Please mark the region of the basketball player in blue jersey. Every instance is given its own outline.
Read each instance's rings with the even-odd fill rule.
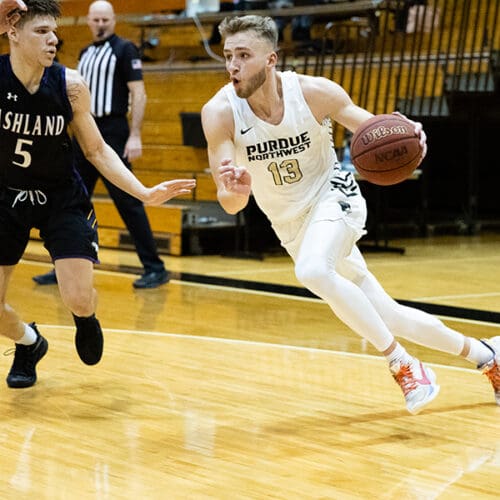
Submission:
[[[31,228],[37,227],[54,262],[62,300],[73,314],[76,327],[75,344],[81,360],[89,366],[98,363],[103,353],[103,336],[99,322],[95,316],[96,292],[93,286],[93,265],[97,260],[97,240],[95,215],[87,193],[74,169],[72,143],[68,131],[69,125],[86,156],[107,179],[146,204],[158,205],[175,196],[189,193],[194,186],[193,180],[175,180],[147,188],[127,169],[113,150],[103,141],[90,112],[90,96],[88,88],[78,73],[54,62],[57,41],[56,20],[61,13],[57,0],[24,0],[28,11],[20,13],[20,20],[7,30],[11,55],[0,56],[0,142],[2,150],[0,157],[0,242],[0,333],[16,343],[14,362],[7,377],[8,387],[31,387],[36,381],[36,365],[47,351],[48,344],[34,323],[25,324],[5,301],[9,280],[27,245]]]
[[[202,124],[207,139],[210,166],[217,188],[219,202],[228,213],[234,214],[245,208],[251,192],[257,203],[269,219],[282,244],[294,260],[296,276],[302,284],[326,301],[340,319],[387,358],[391,373],[403,391],[408,411],[415,414],[435,398],[439,390],[433,371],[411,356],[394,337],[400,337],[434,349],[465,357],[487,375],[494,387],[496,403],[500,405],[500,337],[480,341],[463,335],[449,328],[436,318],[419,310],[400,305],[389,296],[368,269],[355,242],[365,233],[366,205],[353,175],[340,169],[332,143],[330,117],[353,132],[373,115],[354,104],[343,88],[328,79],[276,71],[278,33],[274,21],[269,17],[245,16],[224,19],[219,28],[224,41],[224,53],[230,80],[202,109]],[[415,124],[415,131],[425,149],[425,136],[420,124]]]

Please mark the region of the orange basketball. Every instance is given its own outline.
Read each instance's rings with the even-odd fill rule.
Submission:
[[[414,125],[404,118],[394,114],[381,114],[373,117],[366,121],[357,129],[352,138],[350,147],[351,153],[351,160],[361,177],[374,184],[381,185],[391,185],[399,183],[410,177],[421,161],[422,149],[418,138],[415,134]]]

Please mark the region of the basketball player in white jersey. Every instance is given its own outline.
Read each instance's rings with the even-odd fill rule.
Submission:
[[[400,305],[389,296],[369,270],[355,242],[365,233],[366,205],[352,174],[340,170],[331,139],[330,117],[353,132],[373,115],[357,106],[340,86],[327,79],[276,71],[278,34],[274,21],[269,17],[246,16],[224,19],[219,28],[224,41],[224,53],[230,80],[202,109],[202,124],[207,139],[210,167],[217,186],[218,200],[227,213],[235,214],[245,207],[251,193],[270,221],[282,244],[294,260],[296,276],[302,284],[327,302],[338,317],[353,330],[368,341],[387,358],[392,375],[402,389],[409,412],[416,413],[437,396],[439,389],[432,370],[410,355],[394,337],[400,337],[428,347],[467,358],[489,377],[495,391],[496,403],[500,405],[500,337],[480,341],[463,335],[449,328],[436,318],[419,310]],[[420,124],[415,123],[415,131],[426,152],[425,135]]]

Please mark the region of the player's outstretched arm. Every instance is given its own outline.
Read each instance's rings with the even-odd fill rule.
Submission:
[[[203,128],[207,142],[209,163],[212,175],[217,188],[218,201],[227,213],[235,214],[241,210],[247,205],[251,191],[251,175],[244,166],[236,166],[234,162],[236,157],[233,139],[234,129],[234,123],[230,106],[225,97],[219,91],[202,109],[201,115]]]
[[[149,205],[159,205],[172,198],[181,195],[190,193],[196,183],[194,179],[181,179],[163,182],[151,188],[145,187],[125,165],[112,148],[105,143],[90,112],[90,95],[87,85],[76,71],[66,69],[68,94],[73,110],[73,119],[71,123],[72,130],[85,156],[98,170],[102,175],[119,188]]]
[[[0,0],[0,35],[8,31],[20,18],[20,12],[28,10],[25,4],[22,0]]]

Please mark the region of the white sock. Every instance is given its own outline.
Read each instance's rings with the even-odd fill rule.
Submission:
[[[398,361],[402,364],[406,364],[411,362],[414,358],[408,354],[408,353],[405,349],[400,343],[396,343],[396,348],[389,354],[385,356],[388,361],[390,365],[391,364],[396,361]]]
[[[36,333],[28,324],[24,324],[25,330],[24,336],[20,339],[16,341],[16,344],[29,345],[31,345],[35,343],[37,339],[37,337]]]
[[[477,339],[473,338],[469,338],[470,344],[470,351],[465,359],[476,364],[476,365],[480,366],[487,362],[491,360],[494,354],[490,349]]]

